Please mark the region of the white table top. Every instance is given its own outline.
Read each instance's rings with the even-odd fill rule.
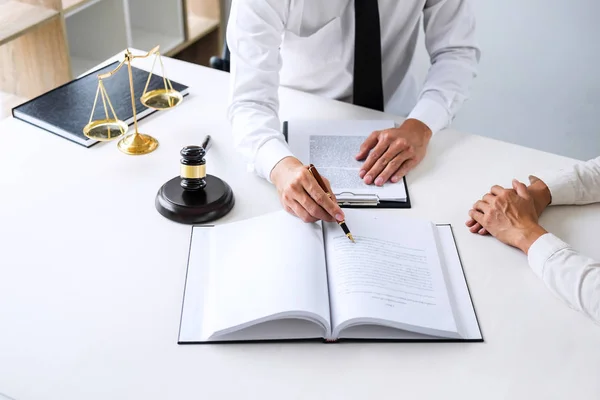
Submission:
[[[421,399],[600,399],[600,328],[558,301],[528,267],[525,256],[491,238],[470,234],[464,225],[469,207],[495,183],[509,185],[513,177],[524,179],[535,169],[568,165],[573,160],[501,142],[448,130],[433,138],[426,159],[407,178],[413,209],[384,212],[425,217],[435,222],[452,224],[485,340],[481,343],[301,343],[180,346],[177,340],[190,228],[164,219],[154,208],[154,196],[162,184],[179,173],[179,151],[185,145],[200,144],[205,134],[212,134],[215,143],[207,155],[208,172],[226,180],[234,190],[237,205],[219,224],[280,209],[274,187],[247,172],[234,151],[226,117],[228,74],[167,58],[163,59],[170,78],[190,85],[191,93],[179,107],[144,119],[139,130],[159,138],[160,146],[154,153],[138,157],[121,154],[113,141],[87,149],[12,118],[0,122],[0,391],[14,399],[188,399],[245,398],[275,399],[392,398]],[[600,259],[596,227],[600,226],[600,206],[550,208],[542,218],[543,225],[589,255]],[[284,89],[281,93],[281,118],[344,119],[388,118],[392,116]],[[135,65],[148,67],[150,60],[142,60]]]

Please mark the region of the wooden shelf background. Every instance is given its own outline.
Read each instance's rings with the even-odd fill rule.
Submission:
[[[62,9],[65,11],[69,11],[75,8],[83,5],[93,0],[62,0]]]
[[[221,54],[223,4],[229,4],[229,0],[0,0],[0,118],[9,116],[11,108],[71,80],[127,47],[148,50],[160,43],[162,54],[206,65],[210,56]]]
[[[59,11],[53,9],[26,3],[20,1],[12,0],[4,1],[0,0],[0,46],[12,40],[33,28],[59,15]]]

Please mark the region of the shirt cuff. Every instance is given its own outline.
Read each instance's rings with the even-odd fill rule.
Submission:
[[[427,125],[434,135],[441,130],[448,126],[450,118],[448,111],[441,105],[435,101],[427,98],[422,98],[417,103],[407,118],[412,119],[416,119]]]
[[[538,174],[532,174],[536,177],[544,182],[548,188],[551,194],[551,204],[556,205],[574,204],[576,200],[576,188],[573,181],[573,176],[572,171],[564,170],[555,171],[544,171]]]
[[[538,238],[530,247],[528,253],[528,261],[530,266],[539,277],[543,279],[543,273],[546,262],[557,252],[569,247],[569,245],[551,233],[546,233]]]
[[[275,165],[284,158],[293,155],[288,146],[280,138],[271,138],[262,145],[259,148],[256,154],[254,168],[255,172],[260,176],[264,178],[271,183],[270,174]]]

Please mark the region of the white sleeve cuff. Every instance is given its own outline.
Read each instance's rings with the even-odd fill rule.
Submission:
[[[551,233],[546,233],[537,239],[530,247],[528,254],[528,261],[530,266],[539,277],[543,279],[543,273],[546,262],[555,254],[560,251],[569,247],[569,245]]]
[[[450,121],[450,116],[448,111],[441,105],[435,101],[428,98],[421,98],[417,103],[407,118],[412,119],[416,119],[427,125],[434,135],[441,130],[447,127]]]
[[[276,138],[271,138],[258,148],[255,159],[254,165],[254,169],[257,174],[258,175],[264,178],[271,183],[270,174],[275,165],[284,158],[293,155],[287,144],[282,139]]]
[[[536,177],[544,182],[549,189],[551,196],[551,205],[560,205],[575,204],[576,200],[576,194],[577,192],[573,180],[573,173],[568,170],[563,170],[557,171],[544,171],[538,174],[532,174]]]

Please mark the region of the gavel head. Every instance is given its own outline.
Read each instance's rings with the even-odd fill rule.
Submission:
[[[180,169],[181,186],[186,190],[194,191],[203,189],[206,185],[206,162],[204,157],[206,153],[204,148],[201,146],[191,145],[183,148],[180,153],[182,157]]]

